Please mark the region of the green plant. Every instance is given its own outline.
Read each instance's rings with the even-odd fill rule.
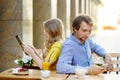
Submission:
[[[24,56],[23,58],[17,59],[15,61],[16,64],[20,66],[32,66],[32,65],[34,61],[30,56]]]

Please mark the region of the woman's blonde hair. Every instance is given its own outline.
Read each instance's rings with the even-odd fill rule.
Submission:
[[[63,39],[62,34],[63,23],[60,19],[56,18],[57,19],[49,19],[43,23],[44,26],[46,31],[48,31],[49,36],[50,36],[48,41],[47,39],[45,45],[47,49],[51,49],[50,48],[54,42],[59,41]]]

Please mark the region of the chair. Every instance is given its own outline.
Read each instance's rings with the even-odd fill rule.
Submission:
[[[113,62],[113,68],[114,66],[113,71],[114,73],[115,71],[117,75],[120,71],[120,53],[109,53],[111,57]]]
[[[120,53],[109,53],[110,57],[111,56],[113,64],[113,71],[111,72],[116,72],[117,75],[120,71]],[[100,56],[94,53],[91,55],[94,57],[98,57]]]

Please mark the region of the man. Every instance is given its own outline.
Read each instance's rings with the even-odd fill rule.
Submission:
[[[86,70],[87,68],[87,74],[95,75],[98,74],[103,73],[105,71],[105,67],[102,66],[102,67],[95,65],[92,64],[92,54],[93,52],[99,55],[100,56],[104,57],[105,61],[106,64],[107,62],[107,71],[111,72],[113,68],[113,66],[112,61],[110,57],[106,52],[104,49],[94,42],[89,38],[90,35],[92,30],[93,22],[91,18],[87,15],[81,15],[77,17],[76,17],[73,22],[72,24],[73,30],[73,32],[69,39],[68,37],[66,40],[63,44],[60,57],[59,58],[57,66],[57,72],[62,73],[75,73],[74,69],[78,67],[76,66],[79,66],[83,68],[83,66]]]

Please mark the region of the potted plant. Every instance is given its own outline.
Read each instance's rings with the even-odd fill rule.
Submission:
[[[23,57],[15,60],[15,63],[19,66],[23,68],[29,69],[33,68],[33,65],[34,61],[31,56],[24,55]]]

